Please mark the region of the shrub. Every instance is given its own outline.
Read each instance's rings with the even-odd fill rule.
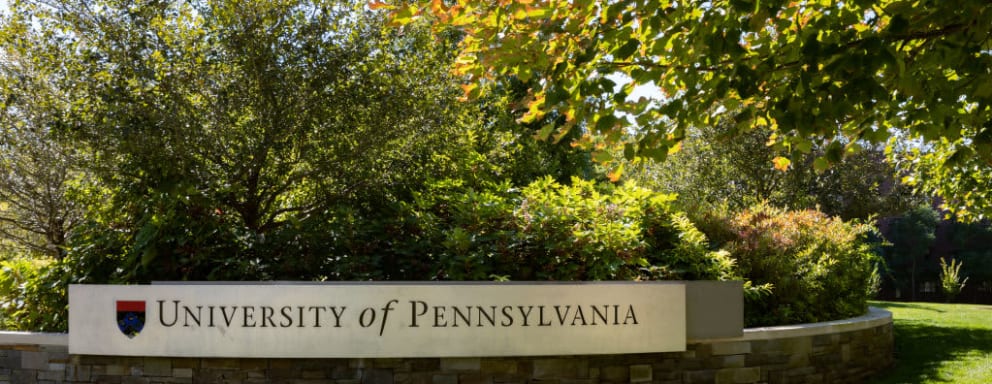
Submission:
[[[67,315],[66,284],[60,279],[63,275],[59,262],[53,262],[47,259],[16,258],[8,260],[0,261],[0,329],[5,330],[36,331],[65,331],[67,327]]]
[[[575,179],[568,186],[546,177],[518,191],[505,186],[485,191],[471,190],[452,196],[439,216],[445,224],[441,265],[443,278],[461,280],[498,279],[531,280],[677,279],[728,279],[732,277],[732,262],[725,253],[709,251],[706,237],[695,228],[685,215],[671,208],[675,196],[656,193],[632,184],[616,186]]]
[[[941,257],[940,262],[941,274],[940,272],[941,287],[946,297],[947,302],[953,301],[956,296],[961,293],[968,279],[966,276],[962,281],[959,268],[964,264],[957,261],[952,258],[950,264],[946,263],[945,259]]]
[[[865,237],[872,231],[870,226],[842,221],[813,210],[787,211],[760,204],[735,215],[718,215],[701,216],[701,227],[713,233],[712,238],[722,240],[720,245],[729,251],[738,268],[739,274],[756,286],[771,287],[770,293],[746,295],[745,322],[748,326],[773,325],[825,321],[861,315],[867,311],[868,286],[875,258]]]

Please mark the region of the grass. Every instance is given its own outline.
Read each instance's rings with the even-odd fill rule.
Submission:
[[[992,383],[992,306],[955,304],[885,302],[874,302],[870,304],[893,312],[895,341],[895,366],[871,383]]]

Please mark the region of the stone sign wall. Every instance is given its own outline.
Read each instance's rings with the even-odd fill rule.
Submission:
[[[99,355],[186,357],[329,358],[462,357],[485,356],[542,356],[568,354],[619,354],[684,351],[687,338],[686,282],[499,283],[379,283],[338,283],[223,284],[213,283],[142,285],[69,285],[69,351],[74,354]]]
[[[512,383],[568,384],[621,383],[842,383],[859,382],[891,366],[893,353],[892,319],[890,312],[874,309],[868,315],[853,319],[809,325],[748,329],[739,337],[688,341],[686,351],[642,354],[522,357],[460,358],[331,359],[176,358],[69,355],[65,335],[32,335],[0,333],[0,384],[43,384],[56,383],[89,384],[226,383],[249,384],[262,383],[327,384],[489,384]]]

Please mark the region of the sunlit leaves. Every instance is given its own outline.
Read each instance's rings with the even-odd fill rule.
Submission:
[[[535,0],[530,2],[462,0],[447,8],[427,2],[416,2],[416,13],[401,6],[393,11],[396,19],[408,23],[413,12],[434,20],[437,32],[453,28],[464,33],[456,72],[467,83],[500,82],[512,77],[528,80],[533,94],[544,92],[566,93],[548,102],[534,98],[526,110],[528,120],[538,112],[575,111],[579,126],[604,145],[625,149],[626,156],[659,158],[658,152],[678,143],[687,127],[715,124],[729,116],[740,122],[740,133],[752,129],[775,129],[781,150],[803,152],[818,144],[830,146],[817,166],[821,171],[847,154],[840,142],[884,143],[896,131],[931,142],[944,138],[980,144],[989,140],[973,136],[992,119],[992,48],[989,43],[992,26],[992,8],[983,0],[929,3],[906,0],[859,1],[747,2],[740,1],[676,2],[653,0]],[[659,88],[646,106],[628,98],[626,87],[600,85],[601,78],[622,79],[626,83]],[[979,161],[976,172],[989,174],[991,165]]]

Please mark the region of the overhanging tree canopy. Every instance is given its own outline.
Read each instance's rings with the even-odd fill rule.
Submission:
[[[909,153],[905,167],[917,176],[906,180],[947,199],[947,206],[966,218],[979,218],[992,212],[988,194],[992,185],[992,8],[983,0],[950,2],[915,0],[871,1],[764,1],[556,0],[523,1],[461,0],[454,4],[438,0],[398,5],[373,2],[371,8],[391,8],[394,22],[401,24],[426,15],[434,19],[439,30],[455,27],[464,33],[454,70],[466,79],[465,95],[475,97],[489,84],[513,77],[530,84],[528,107],[521,119],[529,122],[552,112],[566,117],[564,124],[546,126],[541,137],[560,137],[577,126],[585,133],[574,143],[593,150],[597,160],[610,161],[611,148],[623,147],[624,156],[662,159],[682,141],[689,126],[711,125],[731,116],[736,119],[738,132],[760,129],[773,131],[771,143],[786,151],[807,152],[816,145],[824,145],[826,154],[814,164],[820,170],[867,142],[885,143]],[[633,98],[630,94],[644,86],[657,86],[663,98]],[[776,159],[778,168],[789,167],[785,157]]]

